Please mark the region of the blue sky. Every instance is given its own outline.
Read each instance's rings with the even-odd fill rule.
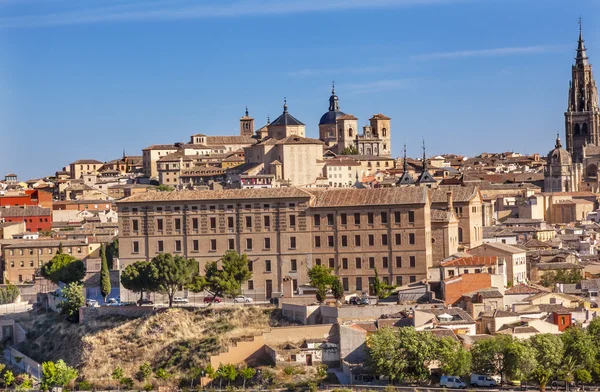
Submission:
[[[426,140],[428,155],[453,152],[472,155],[485,151],[546,152],[553,147],[556,132],[564,133],[564,112],[578,31],[577,18],[582,15],[584,36],[592,64],[600,64],[600,0],[102,0],[0,0],[0,175],[15,171],[22,179],[47,175],[77,159],[92,158],[104,161],[119,157],[123,151],[140,156],[143,146],[188,140],[190,134],[200,132],[213,135],[238,134],[238,121],[247,105],[258,126],[282,113],[283,96],[287,97],[290,112],[307,125],[307,136],[318,137],[318,119],[327,110],[331,83],[334,79],[342,111],[356,115],[363,126],[374,112],[392,116],[393,155],[399,156],[405,141],[410,156],[419,156],[422,137]]]

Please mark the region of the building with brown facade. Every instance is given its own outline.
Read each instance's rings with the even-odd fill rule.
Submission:
[[[317,264],[329,265],[340,276],[347,291],[367,292],[377,268],[383,279],[391,283],[401,284],[424,279],[431,262],[431,246],[430,201],[426,190],[417,188],[310,190],[291,188],[190,191],[140,194],[119,201],[120,260],[124,266],[138,260],[147,260],[162,252],[178,253],[197,260],[201,271],[207,263],[219,259],[229,248],[247,254],[252,262],[253,278],[244,290],[247,294],[271,296],[280,290],[284,278],[291,278],[296,286],[307,283],[306,273],[309,268]]]
[[[291,279],[295,287],[307,283],[307,270],[316,264],[329,265],[340,278],[347,292],[368,292],[377,268],[380,278],[390,283],[400,285],[425,279],[428,267],[433,265],[433,248],[451,242],[451,238],[432,241],[432,190],[418,187],[407,188],[347,189],[311,189],[286,188],[164,192],[140,194],[118,201],[120,244],[120,262],[125,266],[139,260],[149,260],[161,252],[179,254],[197,260],[201,272],[207,263],[217,260],[229,249],[247,254],[251,262],[253,277],[244,288],[244,292],[250,295],[270,297],[280,292],[284,279]],[[447,228],[443,231],[456,242],[461,221],[453,213],[446,221]],[[461,197],[460,202],[470,209],[473,199],[463,196],[469,194],[453,190]],[[448,209],[448,195],[444,192],[444,208],[437,201],[439,210]],[[443,219],[436,219],[436,227],[444,229]]]
[[[61,244],[63,248],[63,252],[71,255],[79,260],[85,260],[93,254],[97,255],[100,243],[90,243],[86,240],[21,240],[2,247],[2,258],[4,267],[2,276],[5,283],[9,281],[12,283],[35,282],[36,278],[40,279],[39,271],[41,267],[55,256]]]

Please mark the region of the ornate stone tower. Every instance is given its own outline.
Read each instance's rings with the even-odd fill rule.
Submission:
[[[332,82],[332,91],[329,100],[329,110],[321,118],[319,122],[319,138],[329,146],[335,145],[338,141],[338,134],[335,121],[346,113],[341,112],[339,108],[339,100],[335,92],[334,84]]]
[[[571,155],[573,162],[580,163],[583,161],[583,147],[588,144],[600,145],[600,110],[598,104],[598,93],[595,81],[593,77],[592,66],[589,62],[582,36],[581,21],[580,17],[579,24],[580,28],[576,60],[572,68],[572,79],[570,82],[568,102],[568,107],[565,113],[565,127],[567,150]]]
[[[546,168],[544,174],[544,192],[573,192],[578,190],[579,180],[576,172],[577,164],[573,165],[571,154],[566,150],[562,148],[560,137],[557,135],[555,147],[556,148],[548,153]]]
[[[337,118],[336,123],[337,123],[338,135],[337,153],[341,154],[345,148],[354,146],[358,130],[358,119],[354,116],[350,114],[346,114]]]
[[[249,116],[248,108],[246,106],[245,116],[243,116],[240,120],[240,135],[250,137],[254,136],[254,119]]]
[[[373,138],[379,139],[378,148],[378,152],[373,152],[374,155],[385,156],[391,156],[391,141],[390,122],[391,118],[380,113],[372,116],[369,120],[372,134]]]

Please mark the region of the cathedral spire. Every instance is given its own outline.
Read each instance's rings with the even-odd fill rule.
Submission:
[[[560,133],[557,133],[556,144],[555,143],[555,148],[558,149],[562,148],[561,140],[559,134]]]
[[[423,172],[428,171],[428,164],[426,156],[425,142],[423,138],[423,147],[422,145],[423,153]]]
[[[329,111],[339,111],[339,101],[338,97],[335,93],[335,86],[333,80],[332,82],[332,94],[329,99]]]
[[[589,65],[588,57],[587,56],[583,38],[582,35],[582,19],[581,16],[578,20],[579,26],[579,35],[577,53],[576,60],[576,64],[577,66],[584,65]]]

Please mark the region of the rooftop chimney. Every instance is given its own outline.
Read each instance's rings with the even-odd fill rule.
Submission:
[[[447,198],[448,210],[451,211],[453,210],[453,192],[451,191],[447,191]]]

